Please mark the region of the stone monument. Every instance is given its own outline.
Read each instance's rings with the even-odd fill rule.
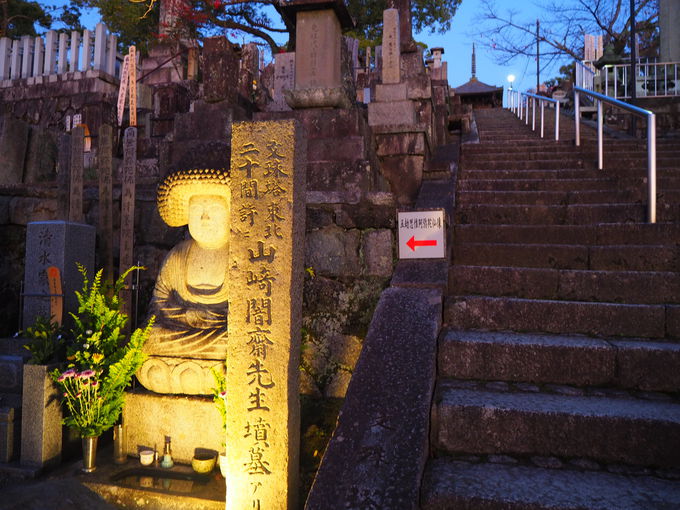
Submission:
[[[277,8],[289,25],[294,25],[296,29],[295,44],[296,48],[295,83],[294,90],[284,92],[287,104],[293,108],[305,108],[324,107],[347,108],[352,106],[354,99],[343,83],[342,68],[342,30],[355,25],[342,0],[317,1],[311,0],[290,0]]]
[[[232,207],[229,258],[230,303],[229,310],[229,337],[227,360],[227,506],[227,510],[296,508],[299,447],[299,374],[305,218],[306,141],[296,120],[234,123],[232,131]]]

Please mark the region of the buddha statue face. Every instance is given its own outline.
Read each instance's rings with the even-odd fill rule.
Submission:
[[[218,249],[226,246],[229,238],[230,208],[228,203],[224,196],[216,195],[194,195],[189,200],[189,216],[188,221],[189,231],[193,239],[197,242],[200,247],[207,249]]]

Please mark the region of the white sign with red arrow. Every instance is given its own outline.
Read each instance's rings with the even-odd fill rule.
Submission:
[[[398,212],[398,224],[399,259],[430,258],[445,258],[445,222],[443,209],[435,210],[407,212]]]

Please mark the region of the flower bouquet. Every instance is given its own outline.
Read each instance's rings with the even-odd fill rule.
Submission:
[[[121,275],[110,290],[102,286],[102,270],[98,272],[90,285],[84,267],[78,266],[84,280],[82,292],[76,292],[79,305],[78,314],[72,314],[75,326],[72,331],[73,341],[67,349],[68,366],[66,371],[54,370],[50,375],[62,394],[62,402],[67,412],[63,422],[70,428],[77,430],[83,438],[84,448],[86,438],[95,438],[117,423],[123,408],[125,391],[132,377],[142,364],[145,358],[142,348],[149,334],[153,321],[153,317],[143,329],[137,328],[127,340],[123,331],[128,318],[121,310],[119,294],[129,273],[138,267],[132,267]]]

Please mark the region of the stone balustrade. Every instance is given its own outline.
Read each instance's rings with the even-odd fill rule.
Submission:
[[[24,36],[19,39],[0,38],[0,87],[11,86],[12,80],[27,79],[36,83],[42,82],[41,78],[72,73],[84,72],[92,70],[103,72],[117,78],[120,72],[116,62],[123,59],[116,53],[117,36],[108,32],[106,25],[98,22],[94,31],[86,30],[82,32],[61,33],[51,30],[40,37]]]

